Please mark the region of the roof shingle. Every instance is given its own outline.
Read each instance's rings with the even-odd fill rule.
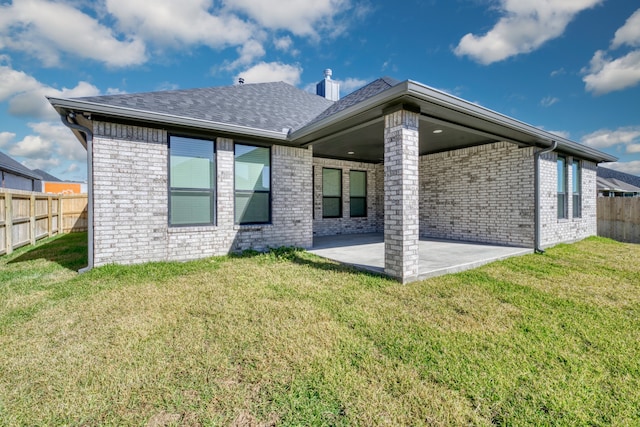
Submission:
[[[293,131],[303,126],[331,106],[333,102],[321,97],[304,91],[283,82],[275,82],[181,90],[77,98],[80,100],[100,104],[134,109],[143,111],[231,124],[265,130],[280,132],[285,128],[289,128]]]

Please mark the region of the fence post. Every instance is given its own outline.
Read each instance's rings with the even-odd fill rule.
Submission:
[[[30,245],[36,245],[36,199],[35,194],[32,193],[30,196]]]
[[[53,236],[53,232],[52,213],[52,197],[50,194],[47,198],[47,211],[48,215],[47,222],[48,237],[49,237]]]
[[[13,231],[13,224],[12,193],[5,193],[5,236],[6,240],[5,244],[6,248],[6,254],[9,254],[13,252],[13,244],[12,239]]]
[[[64,234],[65,230],[64,231],[63,211],[62,212],[63,202],[63,197],[65,197],[61,194],[59,195],[58,196],[58,234]]]

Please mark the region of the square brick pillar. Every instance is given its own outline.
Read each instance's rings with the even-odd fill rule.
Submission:
[[[385,273],[405,283],[417,280],[419,272],[419,133],[419,108],[409,105],[397,105],[384,111],[385,117],[384,142],[384,230],[385,252]]]

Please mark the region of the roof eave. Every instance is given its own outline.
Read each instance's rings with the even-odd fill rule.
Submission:
[[[231,134],[237,134],[264,139],[283,141],[289,140],[287,133],[205,120],[186,117],[163,113],[153,112],[126,107],[116,106],[74,99],[70,99],[47,97],[52,106],[60,113],[64,111],[80,111],[112,117],[131,120],[131,119],[163,125],[172,125],[180,127],[194,128],[204,130],[211,130]]]
[[[616,161],[616,157],[548,132],[489,109],[422,84],[411,80],[407,80],[376,95],[326,118],[297,130],[290,135],[290,139],[293,141],[306,139],[315,133],[340,122],[357,116],[367,111],[383,106],[405,101],[406,96],[420,101],[427,102],[463,113],[488,122],[525,134],[543,146],[550,146],[552,141],[558,141],[558,148],[562,151],[595,161],[598,163]]]
[[[30,174],[26,172],[18,170],[8,165],[2,165],[0,168],[11,173],[11,174],[19,176],[25,178],[35,180],[42,180],[44,179],[40,176],[35,174]]]

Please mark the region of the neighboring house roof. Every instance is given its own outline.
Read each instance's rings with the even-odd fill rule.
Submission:
[[[0,170],[4,170],[14,174],[22,176],[28,178],[38,180],[42,180],[42,177],[20,163],[14,159],[4,153],[0,151]]]
[[[41,169],[33,169],[33,172],[41,176],[43,181],[54,182],[59,182],[63,181]]]
[[[90,125],[84,116],[98,119],[102,117],[218,132],[232,136],[253,137],[301,146],[312,144],[319,155],[344,159],[348,152],[356,152],[363,161],[380,161],[384,151],[383,118],[391,109],[401,104],[420,112],[420,153],[424,154],[498,141],[508,141],[524,146],[550,147],[553,141],[558,142],[558,151],[597,162],[616,161],[615,157],[543,130],[470,102],[410,80],[399,82],[387,76],[376,80],[335,103],[282,82],[250,84],[211,88],[91,97],[71,99],[49,98],[50,102],[63,117],[72,112],[76,113],[76,120],[85,127]],[[435,127],[444,128],[449,138],[433,137]]]
[[[614,179],[622,183],[626,183],[635,187],[640,187],[640,176],[638,176],[615,170],[599,166],[597,169],[597,176],[606,179]]]
[[[627,193],[631,192],[636,193],[640,193],[640,187],[635,186],[619,180],[615,178],[605,178],[597,175],[597,187],[598,191],[606,191],[623,192]]]

